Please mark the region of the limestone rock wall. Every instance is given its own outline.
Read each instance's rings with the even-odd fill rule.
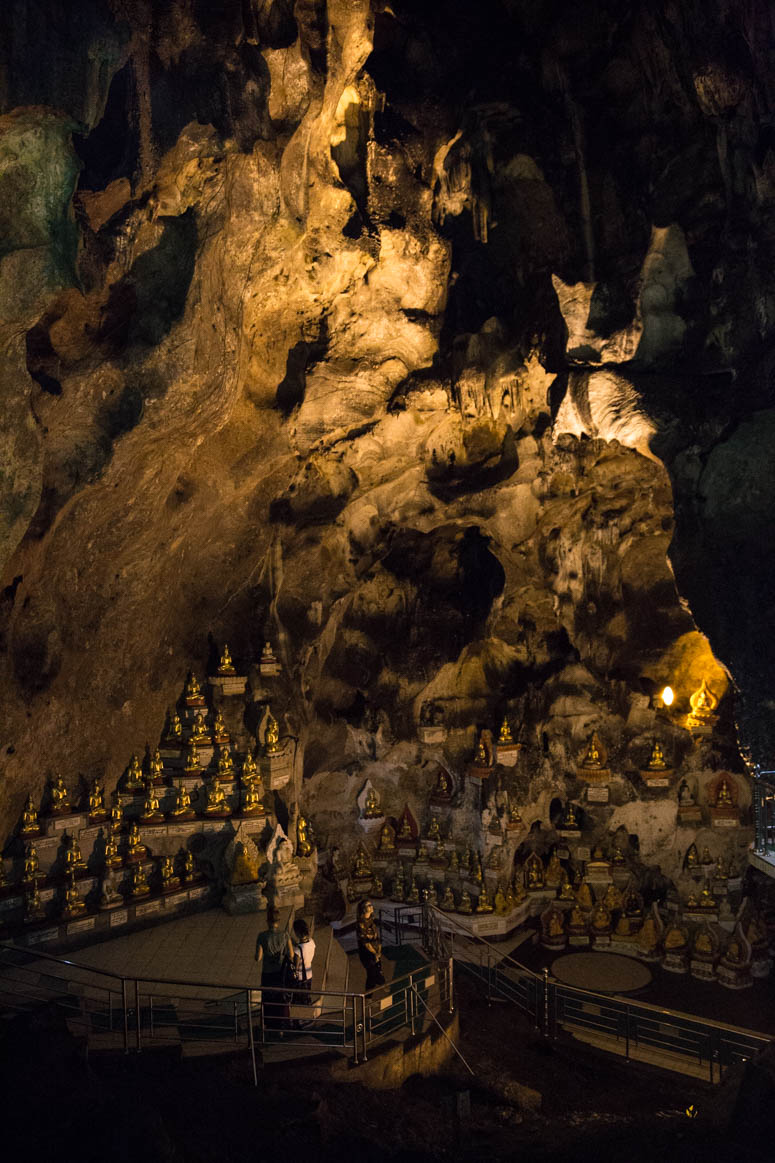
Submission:
[[[15,0],[0,15],[5,55],[0,62],[0,313],[2,420],[0,679],[4,711],[0,816],[10,829],[29,789],[37,796],[50,770],[116,779],[131,752],[156,737],[185,672],[225,639],[242,666],[271,638],[289,676],[283,709],[300,739],[311,806],[342,821],[373,748],[412,746],[421,702],[441,697],[461,738],[446,758],[464,765],[476,726],[495,726],[505,711],[528,724],[537,753],[565,733],[547,790],[597,715],[622,749],[649,723],[631,723],[632,710],[672,678],[682,711],[701,669],[678,644],[702,630],[734,680],[743,739],[753,759],[766,764],[773,737],[767,689],[773,609],[770,524],[773,149],[770,15],[764,4],[624,7],[598,0],[581,20],[576,6],[493,5],[316,0],[207,4],[186,0],[60,5],[40,27]],[[710,764],[738,762],[726,743]],[[590,677],[562,684],[574,665]]]

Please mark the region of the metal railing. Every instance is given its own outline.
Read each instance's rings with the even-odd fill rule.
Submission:
[[[473,937],[449,916],[429,904],[425,907],[430,916],[421,923],[417,932],[430,935],[428,948],[443,949],[459,969],[485,989],[488,1000],[505,1000],[520,1009],[544,1037],[556,1039],[564,1033],[577,1036],[594,1035],[601,1049],[613,1048],[627,1059],[647,1058],[651,1063],[671,1070],[690,1064],[697,1070],[706,1071],[709,1082],[720,1082],[728,1067],[752,1058],[766,1048],[772,1040],[765,1034],[718,1023],[643,1002],[625,999],[565,985],[550,977],[548,970],[537,974],[481,937]]]
[[[66,959],[0,942],[0,1012],[11,1014],[51,1005],[64,1017],[71,1031],[85,1037],[88,1049],[139,1052],[152,1046],[177,1045],[185,1052],[199,1047],[205,1052],[245,1049],[250,1053],[254,1083],[258,1081],[256,1049],[275,1047],[287,1056],[314,1051],[339,1051],[350,1055],[354,1064],[367,1060],[369,1051],[379,1043],[403,1033],[420,1034],[441,1012],[453,1012],[453,960],[430,962],[381,987],[362,993],[330,990],[292,991],[286,989],[128,977],[90,968]]]

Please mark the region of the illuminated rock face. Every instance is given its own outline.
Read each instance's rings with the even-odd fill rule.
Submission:
[[[775,163],[750,109],[766,104],[766,60],[693,68],[722,38],[722,5],[684,16],[668,38],[642,16],[612,37],[607,4],[586,27],[571,10],[544,24],[527,4],[497,6],[486,22],[475,4],[372,7],[367,0],[265,5],[105,4],[36,30],[13,19],[21,0],[0,17],[11,40],[0,125],[3,238],[0,260],[3,629],[0,677],[7,737],[0,814],[9,825],[49,769],[115,776],[145,739],[155,741],[183,673],[207,656],[209,631],[246,667],[270,636],[283,665],[283,701],[300,741],[304,773],[341,773],[320,784],[320,813],[347,785],[344,766],[413,739],[422,701],[455,698],[454,724],[497,725],[509,705],[545,724],[547,755],[570,718],[564,760],[596,712],[622,732],[652,688],[672,677],[659,664],[695,623],[679,600],[666,554],[674,558],[681,594],[742,690],[746,738],[762,762],[772,741],[756,724],[772,632],[770,431],[768,354],[774,314],[769,255]],[[738,40],[764,54],[768,36],[746,28]]]

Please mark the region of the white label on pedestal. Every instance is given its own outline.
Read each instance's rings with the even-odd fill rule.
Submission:
[[[576,858],[581,861],[587,861],[590,859],[591,855],[590,849],[587,847],[579,845],[576,849]]]
[[[67,935],[80,932],[94,929],[96,924],[96,917],[93,916],[68,924],[67,929]]]
[[[579,946],[588,946],[590,942],[589,936],[570,936],[568,940],[570,945]]]
[[[39,891],[40,898],[43,903],[53,900],[56,890],[54,887],[48,887]]]
[[[80,830],[79,835],[79,842],[82,843],[87,840],[92,840],[96,838],[103,826],[102,824],[93,824]]]
[[[499,921],[495,918],[485,920],[477,920],[475,923],[475,933],[478,934],[493,933],[499,928]]]
[[[128,909],[119,909],[110,913],[109,920],[110,927],[126,924],[128,920]]]
[[[191,821],[191,824],[172,825],[168,826],[167,834],[169,837],[186,836],[190,835],[201,829],[201,825],[199,821]]]
[[[136,905],[135,910],[135,916],[140,917],[161,911],[164,903],[160,900],[153,900]]]
[[[713,820],[713,826],[718,827],[738,827],[738,821],[733,818],[719,818]]]
[[[593,803],[598,803],[607,804],[609,801],[609,789],[608,785],[589,785],[587,789],[586,797],[588,802]]]
[[[60,842],[58,837],[47,837],[32,841],[33,842],[39,855],[43,852],[49,849],[56,848]]]
[[[266,816],[259,816],[255,817],[247,817],[242,820],[240,826],[243,830],[248,833],[262,830],[265,826],[266,820]]]
[[[67,816],[63,817],[52,817],[49,822],[49,831],[55,832],[68,830],[79,831],[83,825],[84,821],[84,816]]]
[[[59,933],[59,928],[53,928],[39,931],[28,935],[27,940],[27,945],[42,943],[58,939]]]
[[[646,781],[647,787],[652,788],[658,788],[669,787],[671,781],[666,777],[661,777],[659,778],[647,778]]]
[[[210,890],[209,886],[205,885],[191,890],[189,894],[189,899],[192,901],[200,900],[209,895]]]
[[[19,907],[22,903],[22,896],[12,896],[0,900],[0,911],[7,911]]]

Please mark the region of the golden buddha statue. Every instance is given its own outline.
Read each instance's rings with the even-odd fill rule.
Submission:
[[[592,909],[593,905],[593,899],[590,886],[584,879],[575,894],[578,905],[582,908],[588,911]]]
[[[393,883],[392,899],[402,902],[405,898],[405,893],[406,889],[405,882],[403,865],[399,863],[398,869],[395,877]]]
[[[662,771],[667,770],[668,766],[661,746],[659,741],[655,740],[647,766],[648,771]]]
[[[720,783],[717,790],[715,802],[715,807],[729,807],[733,806],[733,801],[728,781],[725,777]]]
[[[663,944],[666,951],[677,951],[686,947],[687,943],[687,939],[685,931],[679,926],[674,924],[668,927],[665,935]]]
[[[184,854],[183,867],[183,877],[186,882],[193,880],[196,874],[195,862],[193,854],[190,850],[186,850]]]
[[[104,857],[105,866],[110,868],[120,866],[123,862],[118,850],[118,847],[112,830],[108,834],[105,840]]]
[[[690,891],[686,902],[686,906],[688,910],[696,910],[699,906],[699,899],[694,891]]]
[[[85,902],[81,899],[76,882],[74,872],[70,872],[69,879],[65,892],[65,899],[62,914],[65,919],[70,919],[77,916],[85,911],[86,907]]]
[[[611,883],[607,887],[605,894],[603,898],[603,902],[608,910],[611,912],[621,909],[623,904],[621,891],[615,884]]]
[[[516,825],[522,823],[522,820],[516,800],[509,798],[509,819],[512,824]]]
[[[729,876],[729,871],[723,855],[719,855],[716,863],[715,876],[717,880],[727,880]]]
[[[142,813],[141,811],[140,819],[145,821],[159,819],[162,815],[160,808],[159,801],[155,791],[153,783],[150,777],[149,777],[146,789],[146,795]]]
[[[171,710],[168,710],[168,725],[166,733],[166,738],[174,742],[180,742],[182,738],[182,724],[179,715]]]
[[[623,846],[623,841],[618,837],[614,839],[611,857],[613,864],[620,865],[626,862],[626,858]]]
[[[185,773],[197,773],[200,769],[200,762],[198,750],[196,742],[192,740],[188,745],[184,767]]]
[[[557,938],[564,935],[564,919],[563,915],[558,909],[552,908],[550,911],[546,928],[547,936],[551,938]]]
[[[191,801],[189,793],[185,785],[181,782],[175,787],[175,805],[170,814],[175,817],[179,817],[192,814],[193,810],[191,806]]]
[[[482,881],[482,886],[475,911],[478,913],[489,913],[493,912],[493,907],[490,901],[486,883]]]
[[[465,915],[470,915],[473,911],[470,895],[465,888],[462,892],[458,912]]]
[[[243,783],[248,783],[253,781],[258,774],[258,769],[252,754],[248,749],[243,761],[241,776]]]
[[[649,915],[645,920],[641,928],[636,937],[636,943],[643,953],[650,953],[656,948],[659,938],[656,922],[653,916]]]
[[[178,887],[180,883],[179,878],[175,875],[173,858],[169,855],[162,858],[160,869],[162,886],[163,892],[171,891]]]
[[[406,903],[413,904],[419,903],[419,890],[414,879],[414,873],[412,875],[408,891],[406,897]]]
[[[242,814],[246,816],[264,814],[261,791],[261,784],[257,779],[251,778],[247,782],[243,780]]]
[[[103,818],[106,814],[104,799],[104,789],[98,778],[95,777],[88,798],[88,811],[91,819]]]
[[[133,866],[132,873],[131,896],[134,898],[150,894],[150,890],[142,863],[139,863]]]
[[[508,912],[508,908],[506,896],[503,891],[499,886],[496,891],[494,899],[494,910],[497,915],[504,915]]]
[[[581,763],[581,768],[594,769],[601,769],[603,766],[603,759],[602,746],[596,732],[593,732],[588,744],[586,751]]]
[[[363,816],[366,819],[376,819],[381,818],[382,813],[378,797],[376,791],[373,787],[369,787],[364,805]]]
[[[308,823],[303,814],[299,813],[297,821],[297,855],[303,858],[307,858],[312,854],[313,848],[310,841]]]
[[[459,870],[459,858],[457,850],[454,846],[451,850],[448,867],[451,874],[457,874]]]
[[[149,762],[149,772],[151,780],[155,783],[159,783],[163,782],[164,775],[163,768],[163,762],[160,750],[157,746]]]
[[[544,869],[541,861],[537,854],[532,853],[525,862],[525,869],[527,885],[527,889],[539,889],[544,887]]]
[[[270,710],[268,710],[266,727],[265,732],[265,750],[267,755],[274,755],[279,753],[281,749],[280,742],[279,726],[278,722]]]
[[[578,828],[578,823],[575,812],[575,807],[572,802],[568,801],[565,810],[562,823],[561,824],[561,828],[567,830],[573,830]]]
[[[427,839],[433,841],[439,842],[441,839],[440,827],[438,818],[434,814],[431,817],[427,834]]]
[[[125,783],[125,788],[132,791],[139,790],[144,788],[144,779],[142,770],[138,756],[133,754],[127,771]]]
[[[436,776],[435,784],[432,794],[432,798],[445,800],[450,798],[452,793],[452,789],[450,777],[448,773],[443,767],[439,767]]]
[[[687,850],[684,863],[687,868],[694,868],[698,867],[700,863],[698,850],[695,843],[692,843]]]
[[[559,899],[563,901],[571,901],[575,900],[574,890],[570,880],[567,875],[567,873],[565,873],[560,885]]]
[[[123,810],[121,806],[116,793],[115,794],[115,799],[110,811],[110,830],[115,833],[120,829],[123,818]]]
[[[228,743],[230,736],[221,710],[217,709],[213,726],[213,734],[216,742]]]
[[[132,861],[141,860],[146,856],[147,852],[146,847],[142,844],[139,826],[136,820],[132,820],[128,837],[128,858]]]
[[[234,776],[234,764],[231,755],[229,745],[225,743],[219,749],[219,754],[217,766],[217,770],[218,778],[225,781],[233,780]]]
[[[184,689],[184,697],[186,702],[190,704],[193,703],[197,704],[202,702],[203,698],[200,686],[196,677],[192,671],[190,671],[187,678]]]
[[[39,861],[35,844],[29,843],[26,848],[24,860],[24,868],[22,882],[24,884],[35,883],[40,875],[39,870]]]
[[[378,875],[374,875],[372,882],[371,894],[374,898],[381,899],[384,895],[383,883],[381,879]]]
[[[488,757],[483,736],[480,735],[477,746],[474,759],[474,764],[475,766],[484,768],[489,767]]]
[[[483,883],[483,872],[481,859],[480,857],[475,860],[473,870],[471,875],[474,882],[478,884]]]
[[[402,840],[406,839],[410,840],[414,839],[409,817],[406,809],[402,816],[400,824],[399,834],[398,838]]]
[[[211,778],[206,785],[206,805],[204,811],[206,815],[225,815],[229,813],[229,806],[226,800],[223,790],[218,782],[217,778]]]
[[[504,718],[500,727],[498,738],[498,746],[506,746],[513,745],[513,738],[507,717]]]
[[[31,889],[25,894],[25,910],[24,919],[25,923],[33,923],[42,920],[45,914],[44,908],[37,880],[33,880]]]
[[[218,665],[217,672],[220,675],[231,675],[237,673],[227,644],[224,644],[223,651]]]
[[[39,817],[34,805],[33,797],[29,794],[23,811],[22,816],[21,836],[36,835],[40,829]]]
[[[191,731],[191,740],[199,744],[209,741],[209,734],[204,715],[201,711],[197,711],[194,716]]]
[[[439,907],[445,911],[454,911],[455,907],[455,903],[454,894],[451,886],[447,881]]]
[[[61,774],[57,774],[55,778],[50,781],[50,789],[51,812],[57,814],[61,814],[71,811],[71,806],[69,798],[69,794]]]
[[[64,849],[64,870],[66,875],[72,874],[79,875],[86,871],[86,865],[82,857],[80,846],[76,837],[63,837]]]
[[[707,883],[706,883],[700,893],[699,902],[699,906],[701,909],[714,910],[716,909],[716,902],[709,889]]]
[[[551,855],[545,874],[545,884],[549,887],[558,887],[562,882],[564,871],[560,862],[556,849]]]
[[[713,863],[713,858],[710,851],[709,846],[704,846],[701,861],[702,865],[709,865]]]
[[[593,930],[600,932],[606,932],[610,930],[611,926],[611,917],[606,907],[602,902],[598,902],[592,911],[591,922]]]
[[[708,687],[707,682],[703,679],[700,688],[691,695],[689,699],[691,710],[687,718],[687,726],[705,726],[713,722],[716,717],[715,713],[719,700]]]
[[[362,843],[358,844],[352,866],[352,875],[354,879],[363,879],[370,878],[372,874],[372,866],[367,852]]]
[[[587,927],[587,917],[583,909],[577,904],[571,908],[569,918],[569,928],[579,930],[586,931]]]
[[[383,825],[380,832],[379,850],[382,852],[391,852],[395,851],[395,831],[387,820]]]
[[[624,939],[631,937],[632,933],[632,927],[630,919],[624,914],[622,914],[617,923],[615,930],[615,935],[617,938]]]

